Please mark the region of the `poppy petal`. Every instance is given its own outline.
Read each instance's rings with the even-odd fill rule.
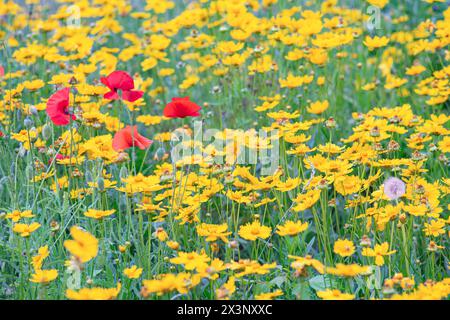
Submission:
[[[171,118],[176,118],[195,117],[200,116],[200,113],[201,107],[195,103],[189,100],[189,97],[180,98],[174,97],[171,102],[167,104],[163,112],[164,116]]]
[[[66,109],[69,105],[69,98],[70,88],[65,88],[60,90],[55,93],[48,99],[46,111],[48,115],[52,121],[55,125],[66,125],[70,123],[71,116],[68,114]]]
[[[144,94],[143,91],[139,91],[131,90],[129,91],[124,91],[122,92],[122,96],[123,100],[130,101],[128,102],[133,102],[141,98],[143,95]]]
[[[122,151],[127,149],[135,145],[142,150],[148,148],[153,142],[153,141],[139,134],[137,130],[137,126],[133,126],[133,129],[131,126],[127,126],[116,133],[113,139],[113,149],[116,151]]]
[[[122,151],[127,149],[131,147],[132,145],[131,135],[130,133],[129,126],[127,126],[127,127],[119,131],[114,135],[112,143],[113,149],[116,151]]]
[[[110,91],[104,94],[104,98],[110,100],[116,100],[120,98],[117,92],[115,91]]]
[[[134,89],[134,82],[131,76],[127,73],[123,71],[117,70],[118,71],[113,71],[106,79],[109,85],[108,87],[112,89],[120,89],[124,91],[126,91]]]

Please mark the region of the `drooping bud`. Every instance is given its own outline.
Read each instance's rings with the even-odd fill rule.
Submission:
[[[31,118],[27,117],[28,118],[25,118],[24,122],[24,126],[29,129],[30,128],[33,126],[33,120]]]
[[[46,124],[45,124],[42,129],[42,136],[44,140],[49,140],[51,138],[52,134],[52,129],[50,125]]]

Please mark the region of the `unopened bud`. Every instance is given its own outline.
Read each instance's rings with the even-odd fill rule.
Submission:
[[[42,129],[42,136],[44,140],[49,140],[51,138],[52,134],[52,129],[50,125],[46,124],[45,124]]]

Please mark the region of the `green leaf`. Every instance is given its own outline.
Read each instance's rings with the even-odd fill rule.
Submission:
[[[336,286],[336,281],[329,277],[330,276],[322,275],[317,275],[309,280],[309,284],[314,290],[319,291],[323,291],[327,289],[332,288]]]
[[[286,277],[284,276],[279,276],[277,277],[276,277],[270,281],[270,284],[275,285],[279,288],[281,288],[283,284],[286,280]]]

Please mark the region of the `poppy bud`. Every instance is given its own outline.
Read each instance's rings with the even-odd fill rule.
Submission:
[[[33,125],[33,121],[32,119],[27,117],[28,118],[25,118],[24,122],[24,126],[27,128],[31,128]]]
[[[29,112],[33,115],[37,115],[37,108],[35,106],[31,105],[29,108]]]
[[[52,134],[52,128],[47,124],[45,124],[42,129],[42,136],[44,140],[49,140],[51,138]]]

